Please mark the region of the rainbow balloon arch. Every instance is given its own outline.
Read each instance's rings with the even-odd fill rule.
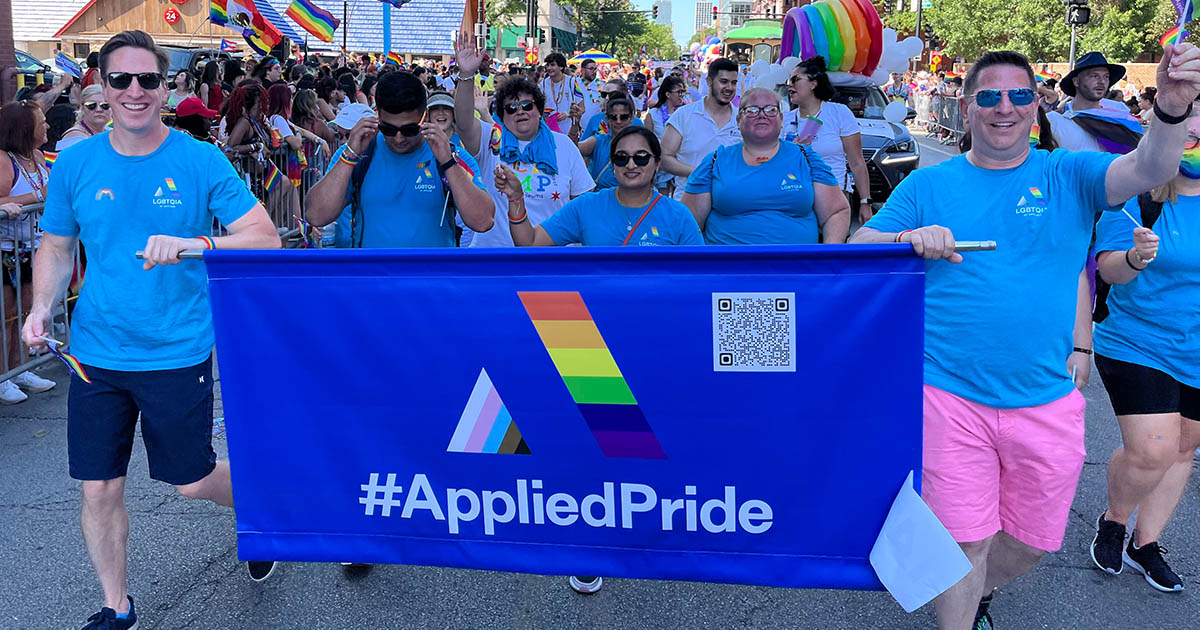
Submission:
[[[780,56],[784,58],[794,56],[804,60],[817,56],[825,57],[828,71],[838,71],[870,76],[877,70],[883,51],[883,24],[870,0],[825,0],[789,10],[784,19]]]

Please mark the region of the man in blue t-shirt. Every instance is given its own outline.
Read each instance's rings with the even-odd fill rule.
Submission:
[[[474,167],[451,143],[443,129],[427,119],[427,95],[416,76],[405,71],[388,72],[376,85],[376,103],[380,116],[362,119],[353,127],[346,144],[334,155],[334,165],[306,196],[307,221],[322,227],[336,220],[348,204],[352,210],[351,246],[374,248],[455,247],[458,243],[454,213],[456,208],[466,226],[476,232],[487,232],[494,222],[493,204]]]
[[[972,619],[991,627],[988,606],[994,589],[1033,568],[1041,556],[1060,547],[1084,456],[1083,401],[1066,369],[1075,322],[1077,289],[1097,211],[1115,210],[1129,198],[1168,182],[1177,170],[1187,131],[1183,123],[1200,89],[1200,49],[1186,44],[1168,46],[1158,70],[1157,119],[1135,151],[1119,157],[1103,153],[1030,150],[1028,137],[1037,112],[1035,81],[1026,57],[1014,52],[984,54],[967,74],[962,105],[973,143],[969,153],[915,172],[897,187],[884,208],[851,239],[855,243],[905,242],[926,259],[923,491],[925,500],[961,546],[975,568],[935,601],[940,628],[949,630],[971,627]],[[955,251],[955,239],[995,239],[998,250],[964,258]]]
[[[233,506],[229,464],[217,460],[211,444],[213,402],[212,353],[214,340],[203,262],[178,259],[182,250],[278,248],[281,242],[263,206],[254,198],[219,149],[164,126],[158,114],[167,96],[168,55],[143,31],[125,31],[111,38],[98,53],[105,100],[112,106],[114,129],[82,141],[61,153],[55,167],[40,225],[45,234],[35,260],[33,305],[21,335],[30,348],[45,349],[52,304],[65,291],[74,269],[76,245],[82,241],[87,250],[87,275],[72,322],[71,347],[88,379],[73,374],[68,403],[68,448],[70,476],[82,481],[82,530],[105,596],[104,606],[87,627],[126,630],[138,624],[132,598],[126,593],[126,541],[130,530],[124,499],[125,478],[139,416],[151,478],[174,485],[182,495]],[[264,579],[275,566],[272,562],[250,563],[251,576]],[[214,217],[228,230],[228,236],[211,237]],[[137,249],[144,249],[144,263],[134,257]]]

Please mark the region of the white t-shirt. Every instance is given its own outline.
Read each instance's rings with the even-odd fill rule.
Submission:
[[[1057,112],[1050,112],[1046,114],[1050,122],[1052,134],[1060,148],[1075,151],[1106,151],[1095,138],[1072,120]],[[1122,103],[1107,99],[1102,99],[1100,103],[1102,107],[1118,111],[1127,110],[1126,106]]]
[[[280,114],[274,114],[269,120],[269,122],[275,130],[279,132],[281,138],[285,138],[294,135],[291,124]]]
[[[536,226],[545,220],[574,197],[594,189],[594,182],[579,151],[571,140],[564,134],[552,132],[554,138],[558,173],[552,176],[538,171],[535,165],[520,163],[508,165],[524,184],[524,198],[530,224]],[[480,128],[480,142],[476,156],[481,171],[480,175],[495,205],[495,223],[493,228],[487,232],[474,234],[469,247],[514,247],[509,228],[507,196],[497,190],[494,170],[501,162],[497,152],[493,151],[490,146],[493,125],[479,120]],[[520,141],[519,146],[522,150],[529,143]]]
[[[843,189],[850,190],[850,184],[847,177],[847,158],[841,138],[861,133],[859,124],[850,109],[841,103],[823,102],[817,116],[822,123],[811,145],[829,166],[835,179]],[[798,110],[794,109],[785,114],[780,136],[784,141],[795,141],[800,127]]]
[[[736,144],[742,141],[736,118],[736,113],[731,110],[729,121],[719,128],[704,106],[704,99],[678,108],[666,123],[680,133],[682,141],[675,158],[695,168],[700,161],[719,147]],[[674,199],[680,200],[688,177],[675,176],[676,189]]]
[[[576,77],[575,79],[584,95],[585,111],[583,118],[581,119],[585,121],[602,110],[601,88],[605,83],[598,77],[589,83],[580,77]]]
[[[545,108],[554,112],[568,113],[572,105],[581,99],[573,93],[576,86],[574,78],[564,75],[563,80],[555,85],[550,77],[544,78],[539,85],[545,97]],[[564,121],[568,127],[570,121]]]

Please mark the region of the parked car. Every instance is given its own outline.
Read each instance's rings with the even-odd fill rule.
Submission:
[[[45,72],[45,82],[52,83],[54,80],[54,75],[58,74],[54,68],[45,65],[31,55],[21,50],[15,50],[16,63],[20,74],[26,77],[25,81],[27,85],[32,85],[36,83],[36,76],[38,72]]]
[[[900,181],[917,168],[920,157],[918,144],[904,125],[888,122],[882,114],[889,102],[881,88],[873,85],[868,87],[835,84],[835,94],[832,100],[847,106],[859,120],[862,136],[862,148],[870,179],[871,199],[877,203],[885,201]],[[906,120],[914,119],[917,113],[910,108]]]
[[[163,46],[169,56],[168,80],[172,81],[180,69],[187,69],[194,77],[198,75],[203,65],[210,59],[217,59],[223,62],[232,58],[231,53],[209,48],[190,48],[175,46]]]

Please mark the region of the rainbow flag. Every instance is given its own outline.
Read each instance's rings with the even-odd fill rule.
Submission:
[[[87,375],[81,363],[73,356],[65,352],[61,349],[64,345],[63,343],[54,339],[44,336],[40,337],[45,341],[49,350],[53,354],[65,363],[70,371],[86,383],[90,384],[91,380]]]
[[[1177,31],[1177,38],[1167,43],[1181,43],[1188,35],[1186,28],[1187,23],[1194,19],[1194,9],[1192,0],[1172,0],[1172,3],[1177,13],[1178,17],[1177,25],[1173,29]]]
[[[1037,81],[1047,81],[1053,79],[1053,75],[1044,71],[1040,71],[1035,74]]]
[[[58,156],[58,152],[47,151],[43,151],[45,162],[47,169],[51,169],[54,165]]]
[[[263,182],[265,193],[269,195],[276,190],[282,177],[279,169],[272,163],[268,161],[267,166],[268,170]]]
[[[585,96],[585,95],[577,78],[573,82],[573,97],[582,100]]]
[[[248,45],[259,54],[266,54],[283,39],[283,35],[276,27],[263,17],[256,7],[254,0],[210,0],[210,21],[215,24],[228,27],[241,33]]]
[[[330,13],[317,6],[308,0],[293,0],[286,11],[286,15],[294,21],[305,30],[323,42],[332,42],[334,33],[341,22]]]
[[[402,58],[399,53],[393,52],[387,52],[387,62],[392,62],[399,66],[403,66],[403,62]]]
[[[598,129],[597,134],[609,134],[609,129],[607,121],[601,121]]]
[[[1029,142],[1031,147],[1036,147],[1040,142],[1040,125],[1035,122],[1032,126],[1030,131]]]
[[[502,134],[501,125],[497,124],[494,124],[491,134],[489,143],[489,147],[492,152],[498,154],[500,149]]]
[[[1180,26],[1174,26],[1160,37],[1159,42],[1161,46],[1165,48],[1167,45],[1180,43],[1181,39],[1180,35],[1181,31]]]

